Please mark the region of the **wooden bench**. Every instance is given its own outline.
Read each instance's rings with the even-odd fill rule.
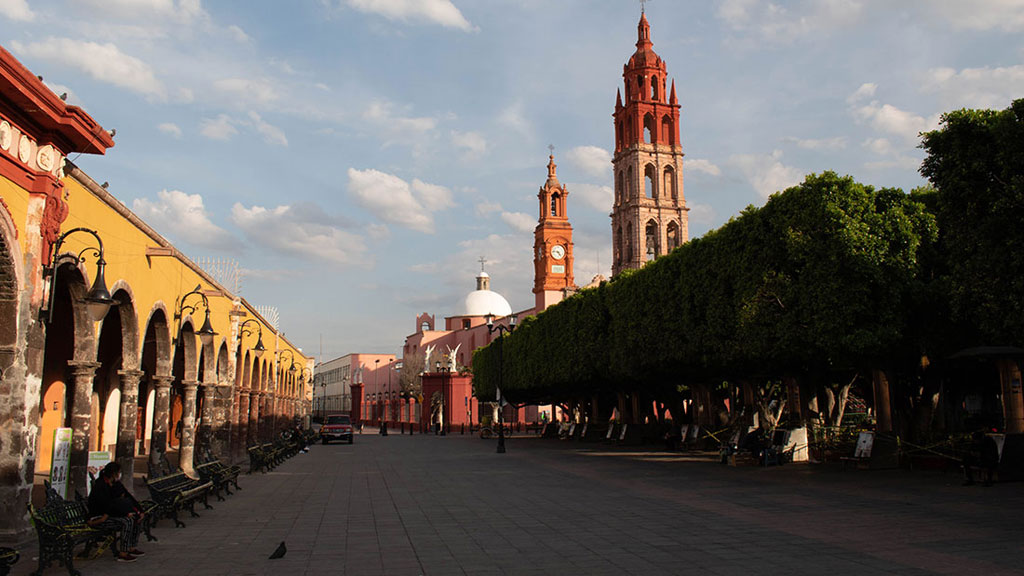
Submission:
[[[19,552],[15,548],[0,547],[0,576],[7,576],[10,572],[12,566],[19,560],[20,556]]]
[[[206,482],[211,482],[213,485],[213,491],[219,502],[224,500],[220,493],[222,489],[229,495],[234,494],[231,490],[231,485],[240,490],[237,479],[242,469],[238,466],[226,466],[218,460],[211,460],[206,462],[196,465],[194,469],[199,476],[201,481]]]
[[[273,456],[268,447],[270,445],[254,445],[246,449],[250,459],[250,466],[247,474],[251,474],[255,472],[260,471],[264,473],[273,468]]]
[[[192,517],[199,517],[194,508],[196,503],[201,503],[207,509],[212,509],[208,502],[208,495],[213,489],[213,483],[190,478],[180,471],[170,475],[153,479],[143,477],[152,499],[158,506],[158,513],[173,520],[176,526],[181,527],[186,526],[178,517],[178,511],[187,510]]]
[[[40,574],[55,561],[66,568],[70,576],[80,576],[80,572],[74,567],[74,548],[83,543],[86,547],[85,556],[97,557],[112,545],[116,537],[116,532],[107,529],[95,528],[88,525],[89,513],[84,501],[67,501],[59,497],[53,498],[41,509],[37,510],[29,503],[28,510],[37,534],[39,546],[38,555],[38,567],[34,574]]]

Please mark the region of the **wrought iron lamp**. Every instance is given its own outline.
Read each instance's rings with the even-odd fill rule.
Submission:
[[[495,317],[493,314],[487,314],[485,317],[489,333],[499,331],[498,344],[499,355],[498,374],[498,382],[496,398],[498,403],[499,429],[499,436],[498,440],[497,453],[506,453],[505,442],[502,399],[501,386],[503,385],[502,376],[503,354],[503,341],[505,334],[513,332],[516,327],[516,322],[517,318],[515,314],[511,315],[507,326],[501,324],[495,325],[493,321]]]
[[[97,258],[97,268],[93,285],[89,291],[82,300],[86,305],[90,318],[95,322],[99,322],[105,317],[111,306],[116,305],[106,285],[104,273],[106,264],[102,240],[95,230],[82,227],[78,227],[61,234],[54,243],[49,266],[43,266],[43,278],[49,278],[49,302],[46,312],[46,324],[52,323],[56,286],[56,278],[61,248],[68,236],[81,232],[91,235],[96,241],[97,247],[88,246],[80,251],[74,258],[75,263],[85,263],[85,253],[92,252]]]

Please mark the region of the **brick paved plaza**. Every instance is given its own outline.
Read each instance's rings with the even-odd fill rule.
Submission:
[[[243,490],[178,530],[163,521],[155,532],[161,541],[141,544],[148,554],[133,564],[116,564],[110,556],[78,564],[84,574],[210,575],[261,574],[429,575],[569,574],[859,574],[1024,574],[1024,546],[1020,524],[1024,495],[1019,484],[963,488],[957,475],[922,472],[840,470],[832,467],[793,465],[776,468],[729,468],[698,457],[639,449],[531,438],[509,440],[507,455],[494,454],[495,443],[468,436],[381,436],[364,434],[352,445],[316,445],[267,474],[241,477]],[[28,574],[35,566],[28,550],[13,574]],[[266,559],[283,539],[289,550],[284,560]],[[46,574],[65,574],[54,566]]]

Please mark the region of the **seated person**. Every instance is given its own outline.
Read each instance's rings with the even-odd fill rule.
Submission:
[[[999,450],[995,439],[981,431],[975,431],[972,436],[972,441],[967,453],[964,455],[963,462],[965,477],[964,485],[974,485],[974,469],[976,468],[980,470],[984,486],[991,486],[996,469],[999,463]]]
[[[119,535],[113,546],[119,562],[134,562],[136,557],[144,554],[137,546],[143,513],[137,501],[127,490],[120,481],[121,467],[117,462],[110,462],[102,470],[99,477],[93,482],[88,499],[88,507],[91,518],[88,523],[93,527],[112,530]]]

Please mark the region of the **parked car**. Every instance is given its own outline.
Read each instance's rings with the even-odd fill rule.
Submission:
[[[328,415],[320,431],[322,443],[326,445],[332,440],[344,440],[351,444],[353,443],[353,429],[350,416],[346,414],[333,414]]]

